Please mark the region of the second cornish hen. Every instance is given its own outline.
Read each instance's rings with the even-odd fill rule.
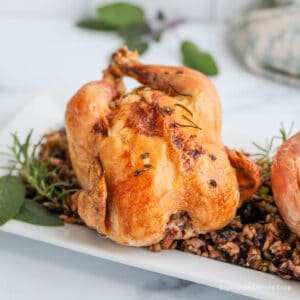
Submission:
[[[66,114],[66,126],[71,160],[78,179],[83,189],[75,195],[79,215],[87,225],[117,242],[124,245],[145,246],[159,242],[172,232],[170,218],[184,215],[189,222],[177,222],[177,228],[183,232],[183,239],[196,234],[212,231],[223,227],[232,220],[240,203],[253,194],[261,182],[260,172],[257,166],[240,153],[224,148],[220,137],[221,125],[221,106],[214,86],[206,76],[189,68],[141,64],[138,60],[138,54],[123,47],[113,55],[113,62],[104,73],[104,80],[86,84],[69,102]],[[133,77],[145,86],[126,93],[122,81],[123,76]],[[173,231],[173,239],[179,234]]]

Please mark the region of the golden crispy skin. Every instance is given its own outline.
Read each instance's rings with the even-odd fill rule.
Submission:
[[[110,113],[108,105],[114,99],[118,97],[125,92],[122,82],[108,71],[104,71],[104,79],[101,81],[96,81],[88,83],[80,89],[68,104],[65,119],[68,135],[69,151],[73,167],[75,171],[80,184],[83,188],[88,189],[89,185],[89,181],[88,170],[94,158],[98,156],[98,148],[97,141],[99,132],[105,132],[107,128],[108,117]]]
[[[276,204],[283,218],[290,229],[300,237],[300,134],[299,132],[282,144],[272,163],[271,172],[271,184]]]
[[[217,93],[213,85],[207,77],[200,73],[184,67],[174,67],[139,64],[137,53],[128,51],[125,46],[113,55],[113,60],[102,81],[86,85],[70,100],[66,114],[66,126],[72,162],[76,173],[84,189],[77,194],[78,212],[87,225],[96,229],[118,243],[126,245],[143,246],[154,244],[162,239],[171,214],[180,210],[187,211],[197,232],[207,232],[224,227],[234,216],[240,200],[240,195],[236,173],[230,162],[220,137],[221,125],[221,107]],[[125,75],[131,76],[146,86],[122,95],[120,78]],[[91,169],[89,181],[87,176],[89,165],[96,160]],[[113,93],[116,88],[119,93]]]

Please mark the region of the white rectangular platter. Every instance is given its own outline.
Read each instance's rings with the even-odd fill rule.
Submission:
[[[163,251],[159,253],[152,253],[146,249],[120,246],[109,240],[101,238],[97,233],[82,226],[72,225],[67,224],[62,227],[55,228],[41,227],[23,223],[13,220],[0,227],[0,230],[73,250],[128,265],[168,275],[249,296],[262,299],[299,299],[300,293],[300,282],[289,281],[283,280],[275,276],[193,255],[177,251]],[[28,133],[30,129],[34,129],[34,136],[36,140],[44,133],[52,129],[62,128],[66,101],[64,96],[46,94],[38,97],[30,103],[8,124],[0,132],[0,151],[4,150],[11,142],[10,132],[17,132],[22,139]],[[247,147],[247,138],[244,133],[234,132],[225,132],[225,137],[229,140],[229,144],[238,146]],[[5,162],[2,157],[1,166]]]

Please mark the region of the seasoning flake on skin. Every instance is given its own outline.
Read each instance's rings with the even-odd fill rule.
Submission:
[[[217,159],[215,155],[211,154],[209,156],[212,161],[215,161]]]
[[[216,187],[217,187],[217,183],[216,180],[212,179],[211,178],[210,182],[209,182],[211,186]]]
[[[134,173],[135,178],[136,177],[140,175],[141,173],[145,171],[146,170],[141,169],[143,170],[135,170]]]
[[[146,153],[142,153],[140,156],[141,159],[144,159],[149,158],[150,155],[149,152],[144,152]]]

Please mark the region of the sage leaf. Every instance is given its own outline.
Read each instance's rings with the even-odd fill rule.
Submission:
[[[210,76],[213,76],[218,74],[218,68],[216,63],[214,59],[210,54],[206,52],[200,51],[194,43],[190,41],[184,41],[181,45],[181,51],[183,60],[183,64],[188,67],[192,68]]]
[[[34,200],[28,199],[26,199],[23,204],[18,214],[16,215],[15,219],[24,222],[36,225],[45,226],[63,226],[64,222],[54,215],[53,215],[45,208],[40,204]]]
[[[138,26],[127,28],[122,28],[117,31],[120,36],[125,38],[130,37],[142,37],[142,36],[151,34],[151,30],[150,26],[146,23],[142,24],[141,24]]]
[[[24,202],[25,196],[25,188],[22,182],[19,177],[7,175],[7,176],[0,177],[0,225],[4,224],[9,220],[15,217],[18,213],[21,207]]]
[[[118,2],[102,6],[97,9],[97,13],[99,17],[99,19],[108,24],[116,28],[127,28],[137,26],[145,23],[144,12],[142,8],[138,6],[124,2]]]
[[[76,25],[81,28],[93,30],[106,31],[111,31],[116,29],[115,27],[102,21],[102,20],[95,18],[86,18],[88,19],[83,19],[79,21],[78,21]]]
[[[133,38],[127,38],[125,41],[125,45],[127,45],[128,49],[132,50],[130,51],[138,50],[139,54],[142,55],[148,48],[148,43],[139,38],[135,38],[131,37]]]

